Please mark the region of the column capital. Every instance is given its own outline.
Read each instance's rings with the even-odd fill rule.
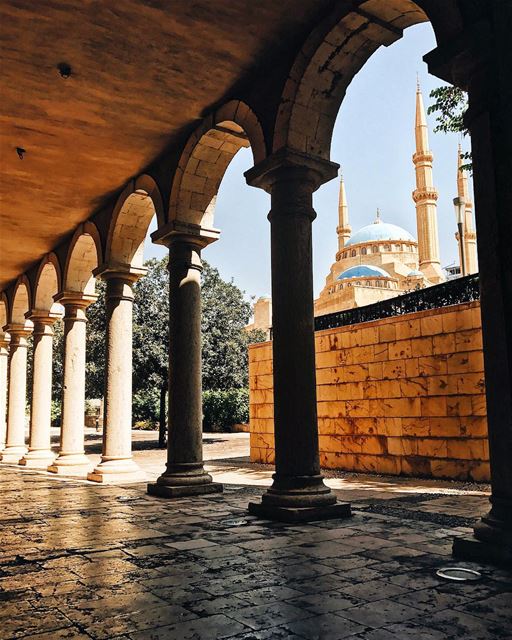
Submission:
[[[93,272],[93,274],[96,278],[100,278],[105,281],[113,279],[118,279],[133,283],[147,274],[148,269],[141,267],[135,267],[129,264],[113,263],[103,263],[96,268]]]
[[[275,183],[283,181],[299,181],[312,192],[316,191],[319,187],[337,176],[339,168],[338,164],[322,158],[284,147],[247,171],[244,175],[248,185],[261,188],[270,193]]]
[[[151,238],[154,243],[163,245],[170,248],[172,244],[179,242],[193,245],[201,249],[212,243],[218,239],[220,235],[220,230],[206,228],[199,225],[177,220],[174,220],[161,227],[151,234]]]
[[[54,296],[54,301],[58,302],[64,306],[72,306],[80,308],[85,309],[91,304],[97,300],[97,295],[93,294],[87,294],[79,292],[63,291]]]
[[[12,343],[21,338],[28,338],[31,334],[33,330],[33,326],[27,326],[23,324],[19,324],[11,323],[4,327],[5,332],[11,336],[11,341]]]
[[[0,331],[0,349],[4,349],[8,347],[11,339],[9,334],[6,332]]]
[[[25,315],[26,318],[34,323],[34,327],[37,323],[41,324],[51,326],[58,320],[62,318],[62,313],[54,312],[46,310],[33,309],[28,312]]]

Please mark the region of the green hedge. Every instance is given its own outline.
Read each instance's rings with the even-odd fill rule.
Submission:
[[[229,431],[233,424],[247,423],[249,419],[249,389],[231,389],[229,390],[207,390],[203,392],[203,431]]]

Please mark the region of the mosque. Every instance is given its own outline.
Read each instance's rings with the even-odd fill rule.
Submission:
[[[406,230],[382,219],[378,209],[374,222],[361,228],[353,234],[349,221],[347,198],[343,176],[340,181],[339,200],[339,222],[337,227],[338,249],[323,289],[315,303],[315,316],[358,307],[388,299],[403,293],[441,283],[447,279],[445,270],[441,268],[437,219],[437,204],[438,194],[433,181],[433,155],[429,148],[427,123],[421,90],[418,83],[416,95],[415,134],[416,149],[412,159],[415,167],[416,187],[412,194],[416,210],[417,240]],[[478,272],[476,244],[476,235],[473,224],[472,203],[470,199],[467,172],[463,170],[460,144],[457,156],[457,195],[465,200],[463,254],[466,274]],[[262,297],[256,302],[254,310],[254,322],[250,327],[268,330],[271,325],[271,301],[269,297]]]

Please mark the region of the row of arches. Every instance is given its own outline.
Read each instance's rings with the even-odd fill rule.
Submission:
[[[512,484],[506,453],[512,446],[512,406],[510,354],[503,346],[510,345],[510,266],[510,244],[503,248],[497,228],[508,229],[506,202],[510,202],[508,136],[495,133],[509,130],[510,87],[499,79],[507,76],[488,72],[481,64],[503,65],[496,49],[473,58],[473,49],[453,52],[454,41],[458,47],[469,23],[488,18],[484,9],[461,14],[456,0],[360,0],[336,3],[331,13],[309,34],[279,85],[278,100],[266,108],[259,99],[232,100],[212,110],[171,154],[128,184],[112,208],[79,226],[72,238],[44,259],[35,274],[21,275],[2,301],[5,331],[11,336],[9,382],[9,428],[20,429],[24,336],[32,320],[41,345],[49,335],[38,311],[51,313],[55,301],[65,306],[65,376],[60,464],[54,464],[58,472],[83,465],[80,434],[71,428],[78,415],[83,388],[86,308],[94,297],[94,281],[99,275],[107,280],[107,335],[106,430],[101,477],[135,473],[122,436],[129,425],[126,397],[129,388],[131,331],[127,329],[131,308],[133,280],[141,275],[142,245],[151,218],[156,215],[159,225],[152,238],[170,248],[170,371],[169,444],[167,469],[148,491],[167,497],[219,490],[203,469],[201,446],[201,396],[199,276],[202,250],[219,236],[214,227],[215,198],[226,167],[241,147],[251,147],[256,165],[245,174],[248,184],[264,189],[271,197],[272,292],[276,470],[273,486],[251,510],[262,517],[282,517],[299,508],[303,517],[346,515],[347,511],[323,483],[319,465],[316,402],[311,240],[313,192],[337,174],[338,166],[330,160],[330,142],[337,114],[350,81],[377,48],[399,39],[404,28],[431,19],[440,49],[430,58],[443,75],[469,90],[471,110],[468,119],[473,137],[481,280],[489,427],[496,494],[492,513],[476,532],[482,540],[495,534],[509,542]],[[490,43],[470,40],[477,49]],[[39,395],[47,398],[47,387]]]

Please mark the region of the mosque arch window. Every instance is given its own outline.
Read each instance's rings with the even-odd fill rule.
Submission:
[[[378,246],[374,245],[372,248],[372,252],[374,253],[378,253]]]
[[[367,255],[367,248],[365,247],[364,246],[361,250],[361,254],[363,255]]]
[[[351,252],[351,257],[355,257],[356,255],[356,250],[353,249]]]
[[[345,252],[347,251],[343,252],[342,257],[345,258],[347,257],[347,252]]]
[[[385,246],[384,244],[384,249],[385,251],[389,251],[391,250],[391,246],[387,244]]]

